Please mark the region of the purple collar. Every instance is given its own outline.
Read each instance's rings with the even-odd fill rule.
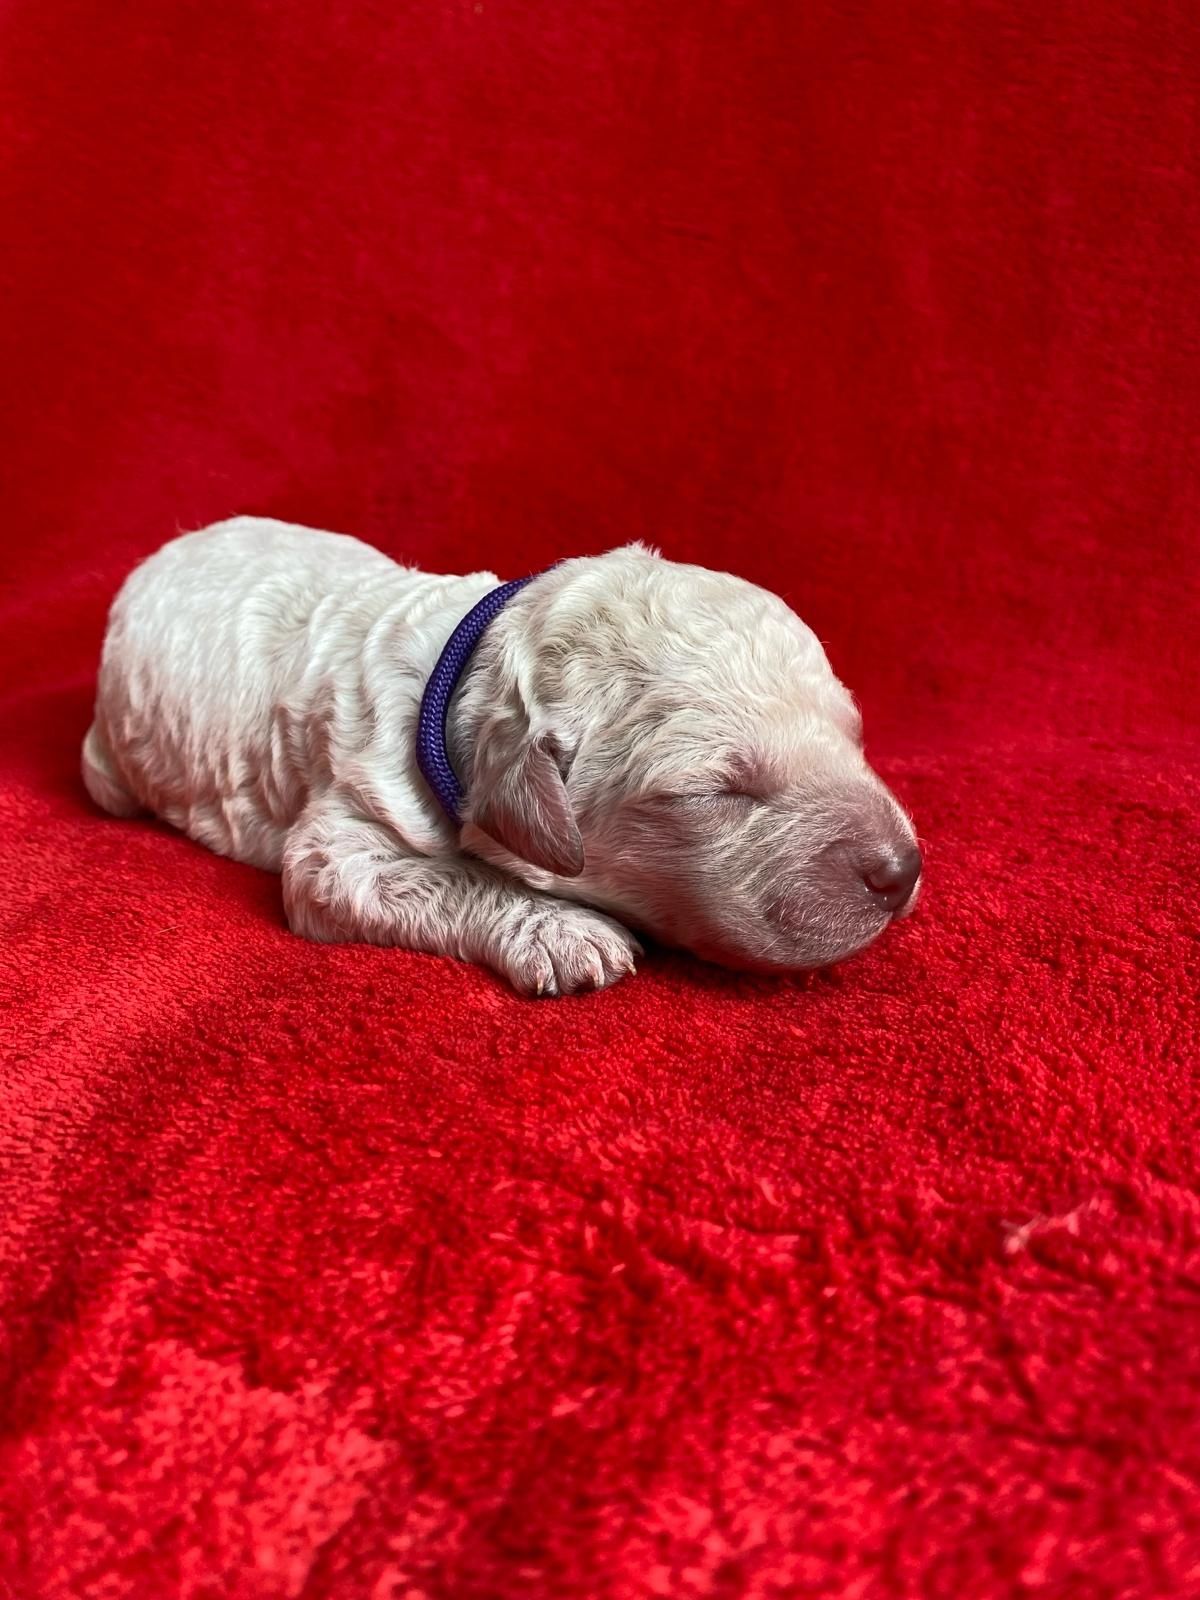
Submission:
[[[416,742],[416,756],[420,771],[452,823],[461,826],[461,806],[464,795],[463,787],[451,764],[446,746],[446,725],[450,702],[471,655],[489,625],[513,597],[541,574],[532,575],[505,583],[490,592],[463,617],[450,636],[426,685],[420,704]]]

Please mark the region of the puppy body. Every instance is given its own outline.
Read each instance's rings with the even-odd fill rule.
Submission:
[[[396,944],[488,963],[524,992],[552,993],[605,985],[632,968],[638,944],[615,915],[721,960],[758,967],[821,965],[869,942],[898,911],[864,881],[915,848],[908,820],[862,759],[857,713],[814,637],[778,598],[729,576],[665,562],[638,546],[562,563],[520,592],[486,631],[451,705],[447,743],[467,794],[462,832],[445,817],[415,763],[415,730],[421,694],[448,636],[462,616],[500,581],[493,573],[443,578],[404,568],[355,539],[258,518],[238,518],[171,542],[130,575],[112,609],[101,665],[95,721],[84,743],[83,776],[94,800],[117,815],[148,809],[220,853],[281,873],[289,925],[311,938]]]

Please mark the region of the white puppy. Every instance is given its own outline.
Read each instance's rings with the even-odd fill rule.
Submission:
[[[564,562],[490,603],[494,619],[462,620],[498,587],[492,573],[444,578],[405,568],[352,538],[257,518],[237,518],[170,542],[129,577],[110,612],[94,722],[83,745],[83,778],[96,803],[119,817],[149,809],[217,852],[281,873],[289,926],[309,938],[397,945],[490,964],[523,992],[553,994],[606,985],[631,970],[639,947],[624,921],[725,964],[777,971],[829,964],[862,948],[916,901],[921,863],[910,822],[862,756],[860,716],[811,631],[774,595],[729,575],[667,562],[640,545]]]

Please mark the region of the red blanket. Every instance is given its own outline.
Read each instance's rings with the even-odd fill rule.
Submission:
[[[1200,597],[1200,29],[1187,6],[669,0],[233,0],[227,5],[11,0],[0,15],[0,217],[2,1016],[0,1020],[0,1595],[494,1600],[498,1597],[1178,1597],[1200,1594],[1199,749]],[[284,930],[277,879],[218,859],[161,826],[108,820],[89,807],[76,774],[106,604],[132,563],[175,532],[241,509],[342,528],[427,567],[515,572],[636,537],[779,588],[816,628],[865,706],[869,751],[917,816],[929,870],[920,914],[844,969],[787,981],[735,977],[662,951],[616,990],[571,1002],[522,1003],[487,973],[415,954],[306,946]]]

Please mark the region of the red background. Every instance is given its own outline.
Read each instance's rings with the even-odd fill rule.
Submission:
[[[0,1592],[29,1600],[78,1594],[466,1600],[504,1596],[1180,1596],[1200,1593],[1200,1215],[1197,1132],[1200,293],[1200,24],[1187,5],[610,0],[229,0],[228,4],[10,0],[0,14],[0,428],[3,436],[0,799],[4,830],[0,1136]],[[106,605],[130,565],[174,533],[241,510],[343,528],[426,566],[515,572],[636,537],[779,588],[816,628],[865,708],[871,753],[916,814],[929,865],[921,913],[845,969],[788,982],[734,977],[660,951],[629,984],[576,1002],[523,1004],[486,973],[407,953],[307,947],[283,930],[277,882],[156,828],[95,815],[75,774]]]

